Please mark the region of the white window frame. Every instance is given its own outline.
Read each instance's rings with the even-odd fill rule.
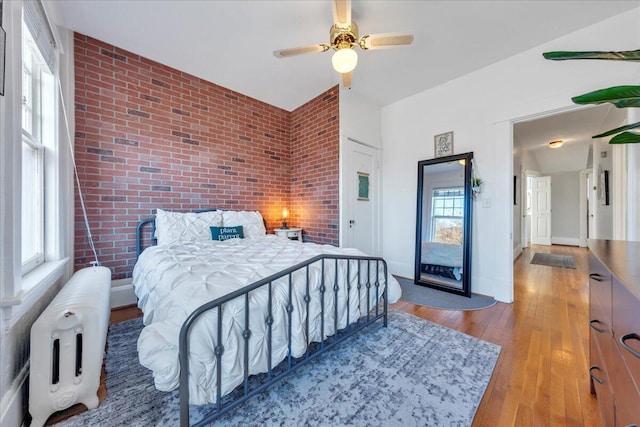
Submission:
[[[446,187],[434,188],[432,192],[431,199],[431,224],[430,228],[431,232],[430,241],[435,242],[436,234],[436,221],[439,219],[446,219],[459,220],[463,223],[464,215],[464,205],[465,201],[464,194],[464,187],[456,186]],[[461,211],[461,216],[449,215],[436,215],[436,210],[441,208],[437,207],[435,201],[439,198],[443,197],[435,195],[439,192],[446,191],[446,190],[457,191],[462,191],[462,194],[458,197],[461,198],[463,203],[462,207],[460,207]],[[450,208],[446,207],[442,208],[443,209],[456,209],[455,206]],[[461,226],[464,227],[464,222]]]
[[[46,119],[54,131],[50,136],[43,139],[44,197],[44,233],[42,262],[26,274],[22,274],[21,237],[22,142],[24,135],[22,129],[22,32],[23,9],[27,3],[23,1],[5,1],[3,5],[3,27],[7,33],[5,97],[0,97],[0,157],[0,183],[4,191],[0,206],[3,214],[0,219],[0,325],[4,331],[12,327],[36,304],[47,291],[70,277],[73,271],[73,263],[69,262],[73,252],[73,180],[71,156],[74,123],[73,54],[73,33],[67,29],[58,34],[55,27],[50,24],[56,47],[48,58],[61,65],[57,68],[61,81],[59,87],[56,77],[47,79],[55,94],[52,98],[54,114]],[[64,122],[61,101],[64,96],[69,121],[68,132]],[[41,2],[45,22],[51,23],[48,7],[56,7]]]
[[[35,191],[30,194],[35,195],[34,224],[24,224],[24,211],[21,215],[21,226],[22,236],[24,236],[24,227],[33,227],[30,237],[35,240],[35,251],[32,256],[25,260],[21,258],[21,272],[23,276],[44,262],[45,258],[44,252],[45,238],[44,229],[45,211],[48,207],[45,198],[45,139],[48,139],[51,151],[56,149],[55,127],[48,117],[43,112],[46,108],[54,110],[57,98],[53,85],[49,82],[45,82],[44,73],[52,74],[45,63],[26,26],[23,21],[22,59],[21,63],[23,72],[25,74],[25,55],[29,56],[32,62],[28,65],[30,72],[30,79],[22,78],[23,85],[22,90],[23,94],[25,90],[24,83],[30,83],[31,103],[28,114],[31,129],[22,128],[22,144],[35,151],[35,168],[32,172],[35,176],[33,180]],[[45,105],[43,94],[43,88],[54,98],[48,99],[50,105]],[[23,95],[22,110],[23,119],[24,121],[26,99]],[[21,167],[25,166],[24,159],[21,160]],[[28,34],[29,40],[24,39]]]

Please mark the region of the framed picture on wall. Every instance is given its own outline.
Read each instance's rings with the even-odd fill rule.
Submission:
[[[600,173],[599,179],[598,192],[598,198],[601,202],[601,206],[610,206],[609,191],[609,170],[605,170]]]
[[[454,154],[453,145],[453,131],[452,131],[434,136],[434,157],[438,158],[439,157],[449,156]]]
[[[362,201],[369,201],[369,174],[365,172],[357,172],[358,178],[358,195],[357,200]]]

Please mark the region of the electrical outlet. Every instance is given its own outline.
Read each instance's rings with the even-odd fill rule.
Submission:
[[[490,208],[491,206],[491,199],[489,198],[483,198],[482,201],[482,207],[485,208]]]

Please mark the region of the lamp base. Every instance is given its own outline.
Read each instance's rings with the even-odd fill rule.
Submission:
[[[282,223],[281,229],[288,229],[289,227],[288,228],[286,220],[283,220]]]

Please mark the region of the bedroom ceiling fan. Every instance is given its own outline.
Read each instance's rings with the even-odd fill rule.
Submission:
[[[410,45],[413,41],[413,35],[408,34],[402,35],[388,33],[382,34],[370,34],[359,37],[358,26],[351,18],[351,0],[332,0],[332,7],[334,24],[330,27],[330,42],[302,47],[277,50],[273,52],[274,56],[281,58],[285,58],[296,55],[315,52],[325,52],[331,48],[335,50],[332,59],[333,69],[342,74],[343,86],[347,88],[351,87],[352,74],[357,62],[358,57],[354,48],[357,46],[364,50],[382,49],[400,45]]]

